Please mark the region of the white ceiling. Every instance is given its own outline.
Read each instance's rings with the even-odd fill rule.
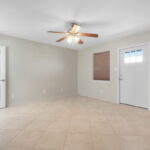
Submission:
[[[74,49],[79,49],[91,46],[111,39],[125,36],[148,30],[150,29],[150,0],[0,0],[0,34],[4,34],[40,42]],[[49,34],[45,31],[51,30],[62,31],[67,31],[69,27],[69,22],[75,22],[81,24],[81,32],[97,33],[101,36],[97,39],[93,38],[82,38],[84,41],[84,45],[73,44],[69,44],[65,41],[58,43],[55,42],[58,38],[63,37],[63,34]]]

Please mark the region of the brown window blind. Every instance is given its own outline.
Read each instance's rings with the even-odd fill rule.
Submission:
[[[94,80],[110,80],[110,52],[108,51],[100,53],[95,53],[94,56],[94,67],[93,65],[94,69]]]

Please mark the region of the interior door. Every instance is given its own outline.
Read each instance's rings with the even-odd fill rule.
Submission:
[[[0,46],[0,108],[5,108],[6,106],[6,48],[4,46]]]
[[[147,108],[148,108],[148,63],[148,45],[141,45],[143,46],[139,46],[125,49],[120,50],[120,76],[119,81],[120,79],[120,103],[122,103],[140,107]]]

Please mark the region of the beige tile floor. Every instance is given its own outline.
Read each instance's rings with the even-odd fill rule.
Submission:
[[[150,112],[144,109],[129,106],[125,105],[121,105],[115,104],[93,99],[82,97],[72,97],[68,98],[54,100],[44,101],[15,107],[10,107],[6,109],[0,109],[0,150],[150,150]]]

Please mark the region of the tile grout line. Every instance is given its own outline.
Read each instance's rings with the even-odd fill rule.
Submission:
[[[91,137],[92,142],[92,146],[95,150],[94,142],[94,139],[92,129],[91,118],[90,114],[88,110],[86,110],[88,115],[89,125],[89,130]],[[87,108],[86,107],[86,109],[87,109]]]
[[[71,126],[72,114],[72,110],[70,110],[71,115],[70,115],[69,119],[70,117],[69,121],[70,119],[68,129],[65,140],[64,139],[63,150],[65,149],[65,147],[66,143],[68,139],[70,132]],[[72,107],[72,102],[71,105]]]
[[[25,128],[19,129],[5,129],[8,131],[9,130],[13,130],[14,131],[15,130],[19,132],[20,133],[18,133],[13,137],[14,138],[10,140],[5,146],[9,146],[9,145],[14,139],[15,141],[15,137],[16,139],[20,134],[21,136],[21,132],[23,132],[26,127],[26,126],[30,125],[29,124],[24,127]],[[31,120],[30,124],[32,122]],[[11,146],[11,145],[10,144],[10,146]]]

